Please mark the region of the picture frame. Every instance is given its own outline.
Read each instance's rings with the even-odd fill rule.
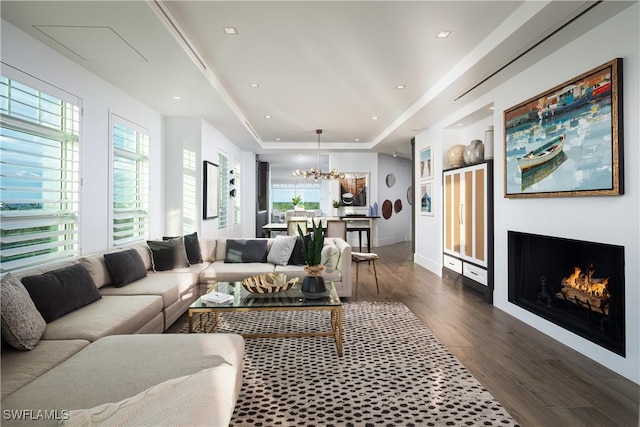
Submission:
[[[433,178],[433,149],[432,145],[428,145],[428,146],[421,150],[419,154],[419,164],[420,180],[425,180]]]
[[[433,206],[433,181],[428,181],[420,184],[420,199],[421,203],[420,208],[420,215],[432,216],[434,215]]]
[[[504,197],[509,198],[624,195],[623,176],[622,83],[622,58],[616,58],[504,111]]]
[[[368,184],[368,173],[360,172],[351,172],[349,173],[345,173],[343,178],[340,178],[339,183],[340,198],[339,202],[341,207],[368,207],[368,193],[369,189]]]
[[[219,198],[218,200],[219,182],[218,165],[206,160],[203,163],[203,220],[218,218],[218,214]]]

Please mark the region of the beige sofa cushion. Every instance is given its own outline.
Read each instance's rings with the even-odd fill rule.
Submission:
[[[231,401],[222,407],[234,407],[242,382],[242,371],[244,351],[244,340],[240,335],[215,333],[211,334],[164,334],[108,336],[91,344],[77,354],[23,387],[2,401],[3,410],[17,409],[68,410],[91,408],[106,403],[117,402],[135,395],[164,381],[198,372],[204,369],[222,365],[234,368],[235,377],[219,395]],[[64,385],[65,393],[60,393],[60,384]]]
[[[249,277],[260,274],[274,273],[274,265],[267,263],[224,263],[224,261],[217,261],[212,263],[210,267],[204,270],[200,274],[200,283],[205,283],[213,281],[240,281],[247,277]]]
[[[150,272],[147,276],[137,280],[122,287],[117,288],[112,286],[107,286],[100,289],[101,295],[120,296],[143,295],[154,295],[161,296],[163,300],[163,308],[169,306],[178,300],[181,295],[197,284],[197,275],[190,273],[178,273],[171,271],[166,271],[159,273]]]
[[[199,242],[201,250],[202,257],[204,262],[212,262],[216,260],[216,249],[217,241],[214,239],[208,239],[199,237]]]
[[[158,296],[104,296],[99,300],[65,315],[48,324],[41,339],[82,339],[90,341],[95,341],[108,335],[125,334],[135,333],[155,318],[162,311],[162,298]]]
[[[112,280],[107,269],[104,257],[101,253],[100,255],[95,255],[87,256],[80,258],[79,262],[84,265],[87,270],[94,281],[97,288],[101,288],[103,286],[112,284]]]
[[[70,411],[69,418],[61,423],[62,426],[130,426],[139,425],[162,426],[178,425],[191,426],[228,426],[234,407],[229,388],[235,379],[235,369],[230,365],[219,365],[193,374],[165,381],[134,396],[115,403],[108,403],[90,409]]]
[[[14,392],[75,354],[90,343],[85,340],[40,340],[34,349],[28,352],[21,351],[6,347],[2,348],[1,364],[2,368],[1,385],[2,399]]]

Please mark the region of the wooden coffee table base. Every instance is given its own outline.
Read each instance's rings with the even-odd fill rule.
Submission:
[[[277,333],[253,334],[240,334],[245,338],[278,338],[301,337],[334,337],[338,356],[343,356],[343,336],[342,313],[342,306],[325,307],[311,306],[306,307],[284,307],[280,308],[276,307],[258,307],[246,308],[218,307],[201,307],[188,309],[189,327],[189,333],[200,330],[206,333],[212,332],[218,324],[220,312],[244,312],[267,311],[330,311],[330,315],[331,331],[307,332]],[[207,327],[207,324],[211,319],[213,313],[213,324]],[[197,318],[194,324],[194,318],[197,313]]]

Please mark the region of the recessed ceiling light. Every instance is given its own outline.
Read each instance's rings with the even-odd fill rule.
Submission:
[[[176,96],[171,97],[175,100],[181,100],[181,97],[176,95]]]
[[[259,84],[257,83],[250,83],[250,87],[254,88],[258,88],[259,86]]]
[[[380,118],[378,116],[374,116],[373,115],[372,120],[377,120]]]
[[[224,32],[228,35],[237,35],[238,33],[236,28],[234,27],[224,27]]]
[[[436,38],[448,38],[451,33],[451,31],[440,31],[436,36]]]
[[[273,117],[270,115],[265,115],[266,120],[267,119],[271,119]]]
[[[458,123],[457,126],[460,126],[458,127],[465,125],[462,123]]]
[[[355,138],[354,140],[355,142],[359,142],[361,140],[359,138]]]
[[[395,88],[398,89],[403,89],[407,86],[403,84],[399,84],[401,85],[396,85]]]
[[[282,139],[280,138],[276,138],[276,141],[280,141]]]
[[[489,107],[490,110],[494,110],[494,106],[490,106],[492,107]]]

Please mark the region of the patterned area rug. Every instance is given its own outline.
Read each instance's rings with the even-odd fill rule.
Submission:
[[[231,426],[518,426],[513,418],[471,374],[403,303],[380,303],[354,302],[344,304],[344,356],[338,358],[333,338],[320,337],[247,339],[243,385],[232,420]],[[222,313],[216,332],[261,333],[325,330],[329,327],[329,312],[293,312]],[[186,323],[179,332],[189,332]]]

